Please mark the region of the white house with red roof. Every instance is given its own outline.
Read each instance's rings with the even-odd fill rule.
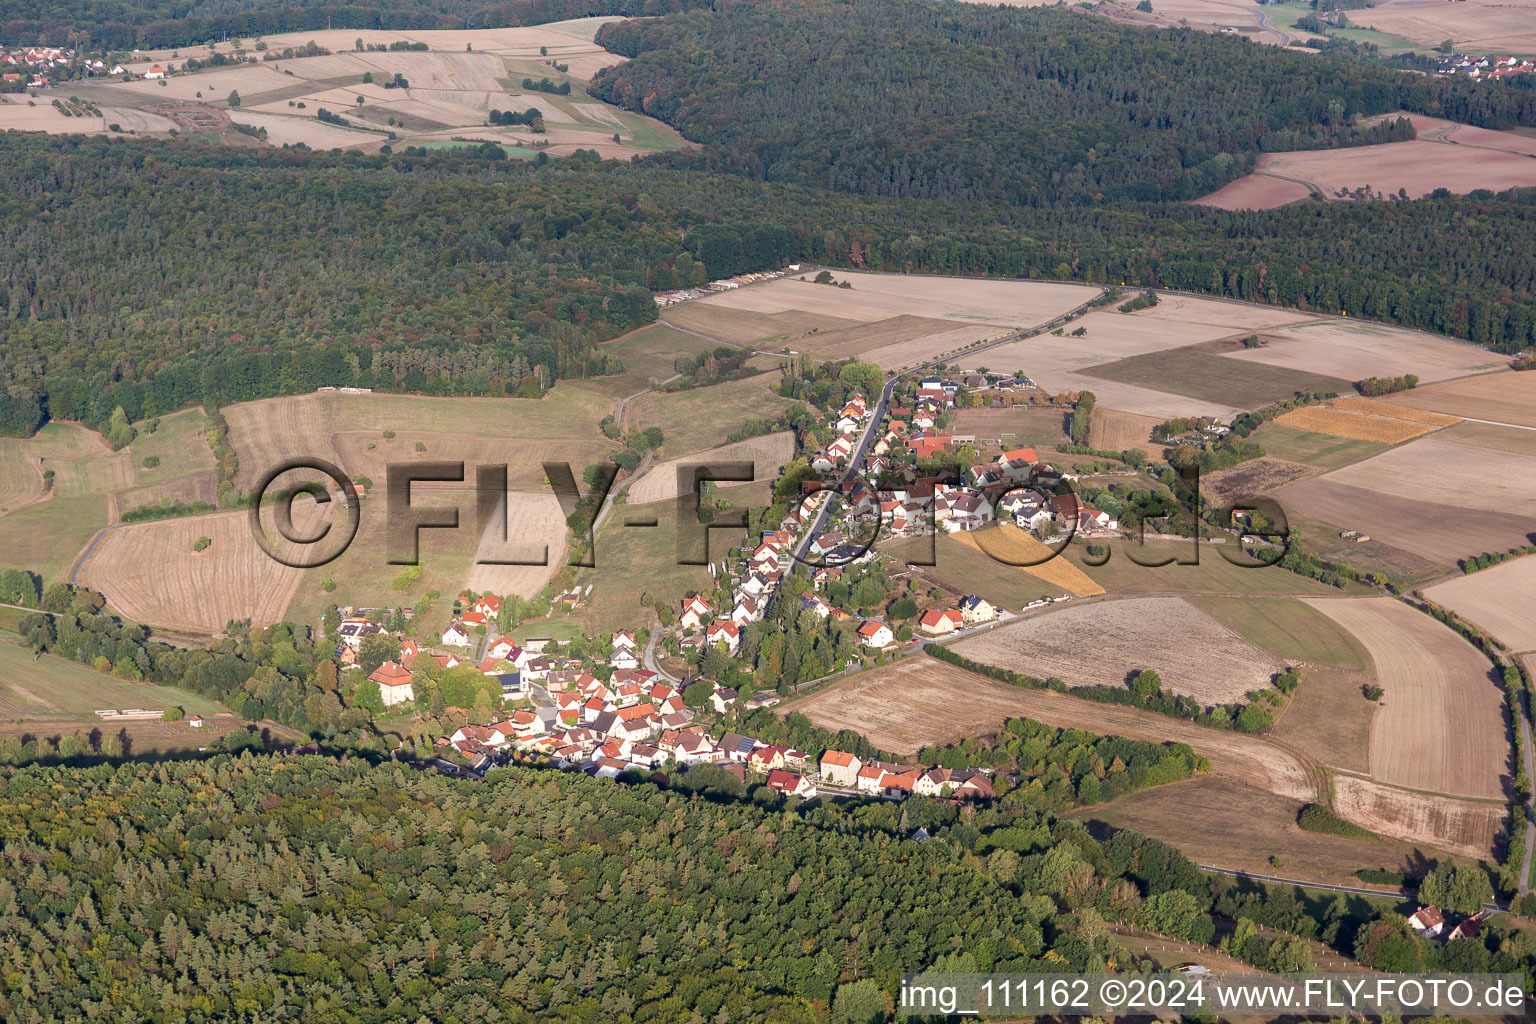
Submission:
[[[740,629],[733,620],[720,620],[709,624],[705,632],[705,642],[711,646],[724,643],[729,653],[735,653],[739,646],[740,640]]]
[[[501,604],[500,598],[494,594],[486,594],[475,601],[471,611],[487,619],[493,618],[499,615]]]
[[[831,784],[853,787],[857,785],[858,775],[863,763],[855,754],[834,750],[827,750],[821,757],[819,766],[822,779]]]
[[[683,630],[696,630],[702,628],[704,624],[708,622],[712,614],[709,604],[700,595],[695,595],[682,602],[678,623]]]
[[[470,632],[462,621],[454,620],[441,636],[441,642],[445,645],[467,647],[469,643]]]
[[[394,661],[386,661],[368,677],[378,686],[383,706],[388,707],[415,700],[410,671]]]
[[[867,619],[858,629],[858,635],[865,646],[877,650],[891,645],[895,639],[894,634],[886,624]]]

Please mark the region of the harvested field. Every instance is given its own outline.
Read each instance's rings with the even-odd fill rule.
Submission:
[[[1445,431],[1443,436],[1444,440],[1474,447],[1487,448],[1528,457],[1536,457],[1536,430],[1468,421],[1464,421],[1456,426]]]
[[[1514,651],[1536,651],[1536,617],[1531,612],[1536,606],[1536,557],[1525,556],[1435,585],[1423,591],[1426,598],[1450,610],[1506,644]]]
[[[34,101],[36,106],[29,106],[24,102],[16,102],[16,96],[4,97],[9,101],[0,103],[0,133],[11,130],[48,132],[53,134],[76,133],[96,134],[106,130],[102,119],[93,117],[80,118],[66,115],[46,101]]]
[[[746,440],[655,465],[627,491],[630,501],[639,504],[676,498],[693,492],[692,475],[695,467],[752,462],[755,480],[774,480],[779,470],[794,455],[794,435],[790,430]],[[715,485],[718,490],[742,485],[727,481],[719,481]],[[679,469],[685,474],[686,480],[679,479]]]
[[[16,511],[43,499],[46,495],[43,474],[43,466],[38,460],[38,456],[29,451],[21,444],[5,443],[0,445],[0,515]]]
[[[1390,404],[1430,410],[1460,417],[1536,428],[1536,372],[1509,371],[1423,386],[1385,398]]]
[[[1022,340],[960,359],[960,364],[966,371],[984,366],[999,372],[1020,371],[1038,380],[1052,371],[1075,370],[1133,357],[1166,354],[1205,341],[1210,341],[1233,334],[1232,327],[1194,322],[1186,323],[1103,310],[1096,310],[1074,320],[1066,327],[1070,331],[1085,329],[1087,334],[1081,337],[1042,335]]]
[[[835,280],[851,282],[849,290],[811,283],[815,268],[806,268],[803,279],[785,278],[699,299],[700,303],[772,314],[792,310],[873,322],[902,314],[1014,328],[1044,323],[1094,298],[1103,291],[1095,286],[1022,281],[927,277],[834,270]]]
[[[1409,39],[1425,47],[1432,47],[1449,37],[1457,50],[1476,52],[1497,50],[1518,53],[1536,53],[1536,6],[1529,0],[1467,0],[1454,4],[1427,3],[1422,0],[1379,0],[1374,8],[1361,9],[1359,18],[1350,16],[1351,23],[1367,26]]]
[[[1320,472],[1317,468],[1287,461],[1270,456],[1265,456],[1201,478],[1199,483],[1202,495],[1218,507],[1228,507],[1237,499],[1269,494],[1283,486],[1316,475]]]
[[[1316,432],[1349,439],[1371,441],[1391,446],[1430,433],[1434,428],[1428,425],[1407,420],[1378,416],[1321,406],[1306,406],[1283,413],[1275,422],[1294,429]]]
[[[1385,199],[1405,190],[1410,199],[1424,198],[1439,187],[1462,195],[1476,189],[1502,190],[1536,185],[1536,167],[1527,154],[1486,142],[1476,145],[1447,145],[1439,140],[1421,139],[1375,145],[1305,152],[1265,153],[1260,156],[1254,173],[1198,200],[1202,204],[1228,209],[1267,209],[1296,200],[1295,189],[1311,192],[1302,182],[1313,184],[1328,199],[1349,199],[1357,189],[1370,188],[1370,199]]]
[[[1016,669],[1043,679],[1057,677],[1072,685],[1125,686],[1128,676],[1146,668],[1158,671],[1167,690],[1194,698],[1207,706],[1241,700],[1248,691],[1263,688],[1284,665],[1181,598],[1136,598],[1065,607],[1034,613],[1019,622],[961,640],[952,650],[982,663]]]
[[[1332,408],[1369,415],[1410,421],[1436,427],[1452,426],[1462,421],[1459,417],[1388,404],[1380,400],[1358,396],[1345,396],[1325,403]]]
[[[846,355],[856,355],[887,370],[916,367],[966,348],[978,342],[998,336],[1003,332],[1000,328],[968,325],[956,326],[946,321],[937,321],[946,329],[895,340],[879,332],[874,332],[869,344],[877,346],[864,350],[849,351]]]
[[[1109,409],[1096,404],[1090,422],[1089,446],[1103,450],[1122,451],[1135,448],[1152,455],[1160,454],[1161,446],[1150,443],[1151,429],[1163,421],[1155,417]]]
[[[1127,315],[1139,319],[1164,320],[1182,324],[1199,324],[1229,328],[1229,333],[1260,331],[1281,325],[1305,322],[1317,319],[1316,313],[1275,306],[1196,296],[1178,293],[1158,292],[1159,302],[1155,305]]]
[[[1505,359],[1479,347],[1403,329],[1347,319],[1329,319],[1324,321],[1271,329],[1260,334],[1265,344],[1257,349],[1237,349],[1223,353],[1222,358],[1239,362],[1264,364],[1354,381],[1372,376],[1391,377],[1412,374],[1429,383],[1506,365]]]
[[[1171,843],[1197,862],[1267,875],[1277,874],[1268,858],[1280,856],[1285,868],[1278,874],[1357,887],[1363,884],[1352,872],[1364,866],[1403,872],[1420,870],[1425,861],[1439,859],[1439,851],[1425,843],[1390,840],[1364,841],[1304,831],[1295,822],[1301,806],[1312,799],[1286,798],[1237,781],[1208,776],[1131,794],[1111,802],[1073,812],[1069,817],[1118,829],[1132,829]]]
[[[1388,446],[1381,443],[1343,438],[1311,431],[1304,431],[1270,421],[1263,425],[1252,436],[1270,456],[1315,467],[1325,471],[1335,469],[1368,458],[1385,450]]]
[[[230,91],[239,91],[242,97],[257,97],[262,93],[288,87],[296,83],[292,77],[284,75],[269,63],[208,70],[192,74],[171,77],[157,81],[141,80],[104,84],[100,88],[113,90],[113,94],[136,95],[158,101],[173,100],[195,100],[200,91],[207,97],[225,98]]]
[[[1320,600],[1308,602],[1356,636],[1368,649],[1386,696],[1372,723],[1370,743],[1370,775],[1377,782],[1452,796],[1499,799],[1505,797],[1510,754],[1506,741],[1502,688],[1493,681],[1488,661],[1460,636],[1428,616],[1391,598]]]
[[[1083,368],[1080,373],[1087,377],[1119,382],[1204,401],[1226,403],[1246,408],[1257,408],[1279,400],[1292,398],[1298,392],[1341,392],[1349,387],[1349,381],[1296,368],[1234,364],[1223,357],[1226,349],[1204,344],[1174,348],[1163,352],[1140,355]],[[1181,325],[1169,324],[1176,331]]]
[[[1536,508],[1536,475],[1528,458],[1494,449],[1461,444],[1441,434],[1388,450],[1370,459],[1327,474],[1321,481],[1365,488],[1395,498],[1443,502],[1460,515],[1478,509],[1493,513],[1524,512],[1531,529],[1536,529],[1536,519],[1528,511]],[[1449,481],[1438,487],[1432,482],[1444,479],[1446,467],[1455,467],[1455,480],[1476,481],[1476,486],[1458,486]],[[1475,547],[1471,552],[1493,549]]]
[[[1300,517],[1340,530],[1358,530],[1372,538],[1372,544],[1383,544],[1406,553],[1415,564],[1405,570],[1409,576],[1431,574],[1435,568],[1446,570],[1470,553],[1505,549],[1526,543],[1536,524],[1531,516],[1475,509],[1459,503],[1466,491],[1441,491],[1425,488],[1425,500],[1392,495],[1364,486],[1355,486],[1330,474],[1286,486],[1275,496],[1293,523]],[[1371,545],[1350,543],[1344,554],[1348,560],[1369,568],[1376,568],[1368,559]]]
[[[736,344],[778,342],[780,347],[799,348],[806,336],[815,332],[830,335],[844,329],[861,326],[861,321],[823,314],[812,314],[794,310],[771,313],[765,313],[700,302],[689,302],[663,310],[660,317],[664,323]]]
[[[659,382],[675,375],[675,363],[680,357],[695,356],[716,348],[709,341],[671,329],[663,325],[653,324],[606,343],[602,347],[605,352],[623,360],[628,373],[643,375],[651,381]]]
[[[565,563],[567,525],[565,520],[570,510],[563,508],[557,496],[547,489],[538,491],[510,491],[505,536],[499,534],[499,524],[493,520],[480,540],[465,586],[478,592],[491,591],[501,595],[515,595],[526,598],[534,597]],[[496,561],[515,561],[529,564],[488,564]],[[461,523],[472,522],[461,515]]]
[[[1010,686],[925,656],[915,656],[859,674],[776,709],[780,714],[805,713],[815,725],[835,731],[849,727],[866,735],[877,748],[898,754],[910,754],[927,745],[943,745],[996,732],[1007,717],[1029,717],[1053,726],[1156,742],[1183,742],[1212,761],[1212,776],[1233,779],[1297,800],[1314,800],[1318,788],[1310,764],[1264,738],[1201,726],[1128,706],[1104,704],[1046,690]]]
[[[1333,776],[1334,808],[1341,815],[1379,835],[1411,842],[1420,842],[1460,856],[1481,860],[1495,860],[1496,842],[1508,820],[1507,806],[1502,803],[1450,799],[1442,795],[1429,795],[1383,785],[1364,778],[1340,773]]]
[[[1018,565],[1019,570],[1076,596],[1084,597],[1102,594],[1104,590],[1063,555],[1057,555],[1047,545],[1010,523],[1003,523],[978,531],[965,531],[951,535],[960,543],[985,554],[1001,565]]]
[[[1198,205],[1208,206],[1224,210],[1259,210],[1272,209],[1309,198],[1313,191],[1303,183],[1260,173],[1252,173],[1236,180],[1194,201]]]
[[[106,533],[80,571],[80,583],[104,593],[112,610],[137,623],[205,632],[221,631],[229,620],[250,619],[259,626],[281,621],[299,583],[302,571],[279,564],[260,549],[252,537],[246,511],[233,512],[123,526]],[[192,551],[193,542],[204,535],[214,542],[200,554]]]

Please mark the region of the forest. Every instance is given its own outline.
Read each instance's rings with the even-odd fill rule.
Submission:
[[[0,44],[41,44],[105,50],[148,49],[189,45],[215,39],[334,28],[420,30],[493,28],[540,24],[590,15],[653,16],[697,5],[701,0],[511,0],[495,4],[480,0],[355,0],[349,4],[328,0],[247,0],[235,6],[215,0],[11,0],[0,0]]]
[[[536,394],[562,378],[618,371],[595,343],[656,318],[651,292],[798,260],[884,271],[1061,279],[1174,288],[1381,319],[1517,352],[1536,341],[1536,189],[1388,204],[1305,205],[1260,212],[1231,212],[1173,203],[1131,203],[1082,209],[848,195],[805,184],[766,182],[647,160],[631,164],[493,161],[433,154],[416,156],[223,148],[183,142],[17,136],[0,150],[0,433],[27,435],[49,416],[104,427],[117,405],[134,421],[200,402],[208,407],[335,384],[437,394]]]
[[[935,0],[816,0],[787,4],[743,0],[716,10],[604,25],[597,38],[608,49],[634,59],[599,72],[590,89],[609,102],[660,117],[706,148],[701,156],[676,158],[771,181],[795,181],[863,195],[1007,202],[1028,205],[1194,199],[1250,171],[1259,152],[1334,147],[1412,138],[1410,125],[1393,119],[1362,128],[1355,118],[1407,109],[1490,127],[1536,124],[1536,89],[1488,89],[1467,81],[1409,75],[1365,59],[1290,52],[1232,36],[1192,30],[1149,31],[1059,9],[980,6]]]
[[[1117,931],[1132,925],[1195,943],[1211,940],[1217,915],[1239,921],[1234,953],[1269,968],[1309,969],[1311,954],[1296,938],[1318,938],[1385,969],[1528,970],[1532,939],[1495,918],[1478,937],[1442,949],[1405,934],[1401,919],[1349,897],[1314,904],[1288,888],[1267,892],[1203,873],[1173,848],[1129,830],[1101,840],[1082,825],[1028,810],[951,806],[926,798],[847,805],[735,799],[507,766],[478,781],[457,781],[395,763],[246,754],[155,764],[0,767],[0,832],[10,870],[0,884],[0,1014],[42,1023],[99,1016],[157,1022],[288,1017],[354,1024],[405,1020],[826,1022],[868,1024],[891,1018],[900,972],[923,969],[1012,972],[1146,969],[1120,946]],[[1448,893],[1479,890],[1476,876],[1440,870],[1433,882]]]

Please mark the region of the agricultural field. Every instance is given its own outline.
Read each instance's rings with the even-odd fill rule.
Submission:
[[[1070,438],[1066,431],[1066,421],[1070,411],[1064,407],[1018,405],[1018,406],[989,408],[979,407],[956,409],[950,412],[949,430],[956,435],[977,437],[978,441],[996,442],[1010,448],[1023,444],[1040,449],[1070,443]],[[1105,413],[1096,407],[1093,420],[1095,428]],[[1131,446],[1119,445],[1116,450]]]
[[[1423,386],[1383,399],[1391,404],[1432,411],[1473,420],[1536,428],[1536,372],[1510,372],[1483,375]]]
[[[87,721],[105,731],[126,723],[103,722],[93,715],[97,709],[142,708],[160,710],[174,706],[182,707],[187,713],[209,716],[229,710],[216,701],[184,689],[130,681],[97,671],[78,663],[49,655],[37,656],[18,642],[0,640],[0,720],[46,725],[66,721]]]
[[[1363,883],[1352,873],[1362,867],[1380,868],[1401,873],[1417,870],[1427,861],[1441,860],[1442,849],[1419,840],[1408,842],[1386,838],[1364,841],[1302,830],[1297,824],[1298,811],[1312,799],[1288,797],[1215,775],[1122,796],[1111,803],[1077,810],[1070,817],[1119,829],[1131,829],[1168,841],[1199,863],[1234,869],[1360,887]],[[1279,856],[1284,866],[1278,873],[1269,861],[1271,856]],[[1471,859],[1490,856],[1490,843]]]
[[[625,430],[634,432],[654,425],[663,431],[662,453],[669,457],[688,455],[724,445],[730,433],[749,420],[774,418],[796,403],[777,394],[770,389],[782,379],[777,371],[771,371],[757,375],[707,387],[674,392],[647,394],[630,403],[625,410]]]
[[[1510,754],[1507,744],[1502,687],[1493,680],[1487,660],[1456,633],[1413,608],[1386,597],[1365,599],[1314,601],[1310,604],[1358,638],[1368,651],[1385,694],[1370,731],[1370,774],[1374,782],[1427,792],[1479,799],[1505,798]]]
[[[498,520],[493,519],[482,534],[464,585],[477,592],[489,591],[501,595],[515,594],[526,597],[537,594],[565,563],[566,518],[570,511],[548,487],[531,490],[508,490],[505,533]],[[469,524],[475,522],[461,511],[460,523]],[[449,564],[456,564],[458,551],[455,547],[450,556]],[[440,593],[451,593],[447,589],[436,587]]]
[[[1102,290],[1094,286],[1023,281],[943,278],[835,270],[836,281],[850,283],[850,289],[812,283],[813,269],[808,269],[798,278],[784,278],[699,299],[699,304],[771,314],[795,311],[868,322],[906,315],[1013,329],[1044,323],[1096,297]]]
[[[1319,472],[1317,468],[1268,456],[1264,456],[1225,470],[1201,477],[1199,482],[1201,495],[1218,507],[1229,507],[1239,499],[1269,494],[1280,487],[1315,475]]]
[[[1502,801],[1479,801],[1456,799],[1440,794],[1427,794],[1380,784],[1371,780],[1345,774],[1334,774],[1333,779],[1333,801],[1336,812],[1379,835],[1412,842],[1433,837],[1435,845],[1451,853],[1473,859],[1492,860],[1497,839],[1508,817],[1508,805]]]
[[[1228,346],[1195,344],[1086,367],[1080,371],[1085,376],[1109,380],[1213,403],[1229,404],[1251,409],[1292,397],[1298,392],[1339,392],[1349,388],[1349,381],[1299,369],[1259,365],[1236,365],[1223,358]]]
[[[1072,685],[1124,686],[1136,672],[1149,668],[1160,673],[1166,690],[1194,698],[1206,706],[1240,701],[1248,691],[1264,688],[1284,665],[1195,606],[1179,598],[1148,597],[1068,606],[1030,614],[1020,622],[970,637],[952,646],[957,653],[986,664],[1015,669],[1043,679],[1057,677]]]
[[[1152,429],[1164,421],[1157,417],[1124,412],[1096,405],[1090,420],[1089,446],[1103,450],[1122,451],[1135,448],[1143,451],[1150,457],[1160,456],[1163,446],[1154,444],[1150,440]]]
[[[1019,568],[999,561],[960,539],[968,534],[942,534],[909,538],[881,546],[883,552],[893,558],[918,565],[926,588],[930,582],[944,589],[951,604],[970,594],[982,594],[994,605],[1015,610],[1036,600],[1068,596],[1068,590]],[[1085,578],[1077,585],[1092,585]]]
[[[66,577],[72,563],[97,531],[116,521],[122,512],[167,498],[212,500],[214,493],[213,456],[202,435],[208,421],[199,409],[162,417],[154,434],[140,425],[139,436],[122,451],[113,452],[101,435],[72,423],[49,423],[29,439],[0,438],[0,541],[5,564],[39,572],[49,583]],[[52,470],[55,476],[50,489],[43,491],[43,471]],[[144,467],[145,458],[159,459],[158,466]]]
[[[1261,347],[1235,349],[1222,353],[1224,359],[1314,373],[1350,382],[1372,376],[1391,377],[1414,374],[1425,384],[1506,366],[1508,361],[1482,347],[1394,327],[1360,321],[1332,318],[1320,321],[1270,329],[1260,333]]]
[[[868,327],[862,321],[821,313],[814,314],[793,310],[766,313],[703,302],[689,302],[663,310],[660,315],[662,323],[740,345],[751,344],[766,348],[788,347],[797,350],[806,345],[808,339],[824,332],[830,333],[852,328]],[[886,323],[905,318],[894,318]]]
[[[1158,304],[1126,314],[1138,319],[1167,321],[1182,324],[1196,324],[1228,328],[1228,333],[1260,331],[1288,324],[1302,323],[1318,319],[1315,313],[1259,304],[1178,293],[1158,292]]]
[[[1350,22],[1407,38],[1422,47],[1433,47],[1449,37],[1457,50],[1474,52],[1503,51],[1528,54],[1536,51],[1536,7],[1528,0],[1469,0],[1445,5],[1419,0],[1379,0],[1374,7],[1349,12]]]
[[[1255,171],[1196,201],[1200,204],[1226,209],[1268,209],[1306,198],[1315,192],[1327,200],[1350,200],[1368,186],[1371,199],[1395,198],[1404,191],[1410,199],[1421,199],[1440,187],[1462,195],[1477,189],[1503,190],[1536,185],[1536,140],[1516,133],[1483,129],[1416,115],[1411,117],[1419,136],[1413,140],[1323,151],[1270,153],[1260,155]]]
[[[1526,556],[1437,584],[1423,591],[1426,598],[1446,608],[1504,643],[1514,652],[1536,651],[1536,615],[1531,614],[1536,605],[1536,557]]]
[[[957,543],[983,554],[1002,569],[1010,569],[1018,573],[1026,574],[1076,596],[1083,597],[1104,594],[1104,589],[1062,554],[1055,554],[1050,547],[1011,523],[1001,523],[981,530],[960,532],[950,535]]]
[[[682,147],[682,137],[659,120],[610,107],[585,95],[585,83],[598,69],[624,60],[594,44],[595,31],[610,18],[587,18],[534,28],[456,31],[343,31],[288,34],[265,39],[269,52],[314,41],[333,53],[175,74],[163,80],[93,81],[72,87],[72,94],[101,107],[102,117],[67,118],[50,106],[0,106],[0,126],[57,132],[106,132],[113,123],[137,132],[166,132],[174,128],[207,141],[236,145],[264,144],[236,131],[234,125],[266,130],[265,144],[378,151],[382,145],[439,148],[477,139],[501,143],[511,156],[566,155],[581,147],[617,159]],[[542,135],[525,126],[489,126],[489,110],[522,111],[537,107],[549,128]],[[155,62],[176,67],[185,53],[139,52],[126,67],[137,75]],[[525,77],[572,85],[571,94],[562,96],[520,87]],[[426,43],[428,51],[369,51],[357,47],[362,44]],[[345,126],[318,120],[321,109],[344,116]],[[410,84],[404,88],[384,88],[398,75]],[[230,56],[236,47],[228,42],[213,48]]]
[[[1108,593],[1118,595],[1154,594],[1268,596],[1333,596],[1343,593],[1369,592],[1355,583],[1343,591],[1276,566],[1231,563],[1222,553],[1224,544],[1153,538],[1141,544],[1127,538],[1104,541],[1110,556],[1099,565],[1091,564],[1084,545],[1072,544],[1064,554]],[[1146,563],[1172,559],[1167,565],[1154,566],[1138,564],[1130,558],[1132,554]]]
[[[1378,454],[1388,448],[1386,444],[1347,438],[1289,427],[1270,420],[1251,435],[1265,450],[1269,456],[1286,461],[1304,464],[1324,471],[1333,470]]]
[[[229,620],[251,619],[258,627],[283,620],[303,574],[270,558],[253,539],[246,511],[235,511],[114,527],[103,535],[80,567],[79,582],[104,594],[111,609],[128,620],[148,625],[207,633],[220,632]],[[205,551],[195,552],[192,545],[201,537],[211,538],[212,544]]]
[[[1536,500],[1536,474],[1531,474],[1529,459],[1510,452],[1461,443],[1439,434],[1391,449],[1369,459],[1281,489],[1275,496],[1283,508],[1342,530],[1357,530],[1378,541],[1438,564],[1449,564],[1471,553],[1504,549],[1526,543],[1536,524],[1529,512]],[[1455,467],[1455,479],[1445,480],[1444,467]]]
[[[1331,405],[1306,406],[1288,411],[1274,421],[1279,424],[1297,430],[1325,434],[1346,439],[1368,441],[1386,445],[1396,445],[1424,435],[1435,429],[1433,425],[1408,419],[1336,407]]]
[[[642,504],[676,498],[693,493],[692,473],[696,467],[717,466],[750,462],[753,467],[753,479],[759,481],[773,481],[778,475],[778,471],[794,455],[794,434],[789,430],[750,439],[654,465],[627,490],[628,500],[636,504]],[[719,491],[742,486],[741,482],[719,481],[714,485]],[[679,469],[684,472],[686,479],[679,479]]]
[[[1468,421],[1464,421],[1444,432],[1443,439],[1460,444],[1496,450],[1529,457],[1536,457],[1536,429]]]

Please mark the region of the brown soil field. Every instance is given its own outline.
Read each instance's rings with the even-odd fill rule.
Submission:
[[[1536,371],[1509,371],[1423,386],[1385,398],[1390,404],[1430,410],[1460,417],[1536,428]]]
[[[1311,195],[1311,189],[1301,182],[1283,179],[1260,173],[1250,173],[1194,201],[1198,205],[1208,206],[1225,210],[1258,210],[1271,209],[1306,199]]]
[[[656,465],[627,490],[630,501],[639,504],[675,498],[692,492],[691,474],[693,467],[727,463],[752,462],[755,480],[772,480],[777,477],[779,469],[794,455],[794,436],[792,432],[784,432],[753,438]],[[722,481],[715,484],[717,489],[726,489],[741,484]],[[689,474],[689,481],[680,485],[678,474],[680,468]]]
[[[1443,439],[1460,444],[1497,450],[1528,457],[1536,456],[1536,430],[1509,426],[1464,421],[1456,426],[1445,431]]]
[[[1425,424],[1436,427],[1452,426],[1462,421],[1459,417],[1394,405],[1375,399],[1358,396],[1345,396],[1325,403],[1328,407],[1375,416],[1381,416]]]
[[[1011,448],[1018,445],[1027,445],[1039,448],[1068,443],[1070,439],[1065,429],[1065,421],[1069,411],[1065,408],[1048,406],[1034,407],[1020,406],[991,408],[979,407],[951,410],[950,415],[950,429],[954,434],[975,436],[979,441],[1000,442]],[[1096,408],[1093,422],[1096,426],[1103,411]]]
[[[1377,782],[1428,792],[1469,798],[1504,798],[1510,757],[1505,735],[1502,688],[1493,681],[1488,663],[1468,642],[1430,617],[1396,600],[1383,597],[1308,602],[1352,633],[1369,649],[1378,681],[1385,691],[1383,705],[1372,722],[1370,745],[1370,774]]]
[[[1235,499],[1269,494],[1283,486],[1316,475],[1320,472],[1317,468],[1272,457],[1267,456],[1200,478],[1200,492],[1210,501],[1222,507],[1229,506]]]
[[[1256,349],[1236,349],[1223,354],[1223,359],[1284,367],[1354,381],[1371,376],[1390,377],[1413,374],[1428,383],[1508,365],[1507,360],[1480,347],[1374,323],[1332,318],[1324,321],[1277,328],[1260,333],[1265,345]]]
[[[1150,442],[1151,430],[1162,421],[1155,417],[1109,409],[1096,404],[1090,422],[1089,446],[1105,450],[1121,451],[1137,448],[1151,456],[1160,454],[1162,447]]]
[[[1536,617],[1531,614],[1536,605],[1536,557],[1526,556],[1508,561],[1493,567],[1446,581],[1426,589],[1424,596],[1482,629],[1518,652],[1536,650]]]
[[[767,313],[795,310],[865,321],[877,321],[904,314],[962,322],[1014,328],[1041,324],[1094,298],[1101,290],[1093,286],[1025,281],[925,277],[833,270],[837,282],[849,281],[849,290],[810,282],[816,269],[807,267],[802,279],[785,278],[707,297],[700,303]]]
[[[1398,444],[1426,434],[1433,430],[1432,426],[1405,420],[1319,406],[1307,406],[1289,411],[1274,420],[1279,424],[1293,428],[1345,438],[1389,444]]]
[[[1278,745],[1258,737],[1204,727],[1143,710],[1088,701],[1051,691],[1010,686],[921,655],[851,676],[812,695],[780,706],[778,714],[805,713],[815,725],[836,731],[847,727],[863,733],[877,748],[905,756],[927,745],[944,745],[964,738],[994,734],[1008,717],[1029,717],[1053,726],[1157,742],[1184,742],[1212,761],[1212,776],[1233,779],[1300,801],[1316,798],[1317,782],[1310,765]]]
[[[498,524],[492,522],[480,540],[465,585],[476,592],[489,591],[502,595],[534,596],[565,563],[566,512],[552,491],[514,491],[510,493],[505,537],[498,535]],[[496,560],[536,560],[547,552],[546,564],[520,565],[484,564]],[[468,525],[474,522],[461,513],[461,523]]]
[[[1335,530],[1359,530],[1373,539],[1365,544],[1344,541],[1343,558],[1367,568],[1377,567],[1369,556],[1373,545],[1382,545],[1405,552],[1417,564],[1406,569],[1410,575],[1433,575],[1436,568],[1446,572],[1469,553],[1500,550],[1526,543],[1536,524],[1530,516],[1474,509],[1456,504],[1463,492],[1450,496],[1426,489],[1424,500],[1385,495],[1380,491],[1331,479],[1331,474],[1287,486],[1274,495],[1292,523],[1310,519]]]
[[[860,327],[862,321],[823,314],[812,314],[794,310],[771,313],[763,313],[702,302],[689,302],[663,310],[660,315],[662,320],[677,327],[738,344],[780,342],[776,347],[788,347],[799,350],[812,332],[831,337],[845,329]]]
[[[1410,842],[1421,842],[1457,855],[1480,860],[1494,860],[1496,842],[1507,822],[1507,806],[1502,803],[1451,799],[1439,794],[1429,795],[1378,784],[1370,780],[1345,774],[1334,774],[1333,779],[1334,807],[1341,815],[1379,835]]]
[[[1236,364],[1222,357],[1230,348],[1221,342],[1186,346],[1159,353],[1144,354],[1084,368],[1081,372],[1085,377],[1134,385],[1208,402],[1228,402],[1246,408],[1257,408],[1279,400],[1292,398],[1298,392],[1339,392],[1349,387],[1349,381],[1295,368]]]
[[[989,665],[1012,668],[1043,679],[1057,677],[1072,685],[1124,686],[1129,675],[1146,668],[1158,671],[1167,690],[1192,697],[1207,706],[1241,700],[1246,692],[1263,688],[1282,667],[1280,662],[1184,600],[1177,598],[1137,598],[1089,604],[1073,604],[1032,614],[1017,623],[969,637],[952,646],[957,653]]]
[[[1359,18],[1351,14],[1350,22],[1407,38],[1427,47],[1436,46],[1442,40],[1451,38],[1456,49],[1476,52],[1495,50],[1517,53],[1536,53],[1536,5],[1529,0],[1466,0],[1453,4],[1434,3],[1429,0],[1379,0],[1375,7],[1359,10]]]
[[[1536,509],[1536,477],[1529,459],[1512,453],[1458,443],[1438,434],[1388,450],[1372,458],[1329,473],[1320,480],[1370,489],[1392,498],[1433,501],[1446,504],[1462,514],[1477,509],[1497,513],[1521,513],[1531,521],[1531,528],[1536,530],[1536,519],[1529,510]],[[1468,553],[1490,549],[1468,549]]]
[[[1502,190],[1536,185],[1536,165],[1526,153],[1493,145],[1448,145],[1443,142],[1421,139],[1376,145],[1320,151],[1261,154],[1254,173],[1196,201],[1225,209],[1265,209],[1295,201],[1295,190],[1311,193],[1301,182],[1312,183],[1327,198],[1345,198],[1341,193],[1369,186],[1375,198],[1394,196],[1404,189],[1411,199],[1424,198],[1439,187],[1461,194],[1478,189]]]
[[[980,531],[961,532],[952,535],[958,542],[990,556],[1003,565],[1027,561],[1039,564],[1018,566],[1019,570],[1079,597],[1094,596],[1104,593],[1103,589],[1062,554],[1051,558],[1052,548],[1010,523],[1003,523]]]
[[[121,526],[105,534],[80,571],[80,583],[104,593],[112,610],[133,621],[150,625],[210,632],[221,631],[230,619],[251,619],[256,626],[281,621],[303,573],[282,565],[263,552],[252,537],[246,511],[234,512]],[[200,537],[210,537],[213,545],[201,553],[192,552],[192,543]]]
[[[1279,875],[1360,887],[1362,883],[1352,872],[1364,866],[1400,872],[1421,871],[1425,862],[1440,859],[1440,851],[1424,842],[1402,842],[1390,839],[1363,841],[1305,831],[1295,823],[1299,810],[1310,798],[1288,798],[1230,779],[1209,776],[1134,793],[1108,803],[1073,812],[1070,817],[1119,829],[1127,828],[1168,841],[1199,863],[1268,875]],[[1268,860],[1272,856],[1282,857],[1283,869],[1277,872]]]

